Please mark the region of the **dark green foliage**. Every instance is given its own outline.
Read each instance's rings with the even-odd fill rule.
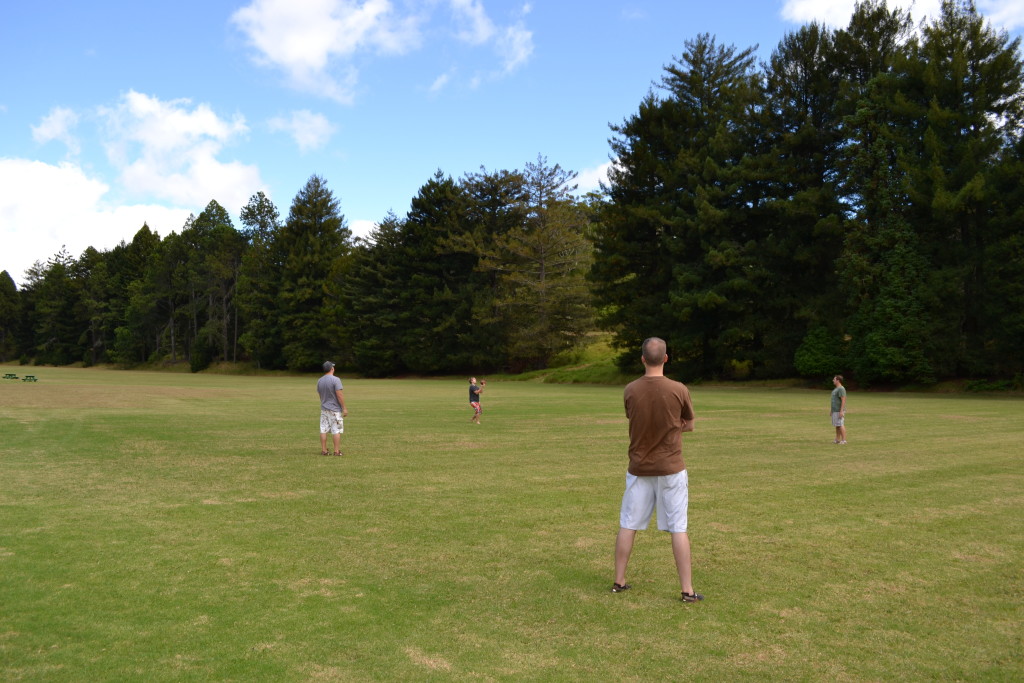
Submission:
[[[807,377],[818,377],[836,374],[836,370],[846,366],[846,349],[847,343],[835,333],[831,332],[823,325],[813,325],[809,329],[801,344],[794,354],[794,366],[798,373]]]
[[[719,47],[709,35],[687,42],[684,55],[668,66],[660,85],[665,97],[647,96],[637,114],[613,129],[621,136],[611,142],[619,164],[611,174],[610,200],[596,240],[597,257],[593,274],[600,302],[608,308],[607,322],[618,330],[618,344],[634,353],[645,336],[658,335],[669,341],[675,370],[689,377],[712,377],[728,372],[734,361],[746,361],[757,348],[751,318],[757,303],[758,264],[756,256],[760,227],[754,216],[758,198],[750,181],[756,170],[748,154],[756,145],[756,125],[751,113],[761,102],[752,50]]]
[[[472,327],[473,300],[471,294],[477,257],[449,249],[448,240],[460,232],[465,221],[468,202],[464,189],[439,170],[419,191],[402,226],[402,273],[394,284],[404,287],[395,304],[409,316],[397,333],[401,365],[416,373],[438,373],[471,366],[477,359],[475,345],[480,333]]]
[[[1006,377],[1017,377],[1018,384],[1024,372],[1024,182],[1024,140],[1019,139],[1001,158],[999,167],[992,177],[994,194],[1001,199],[993,208],[990,225],[990,238],[985,248],[984,258],[987,289],[985,297],[979,302],[983,328],[988,334],[985,344],[993,360],[990,374]]]
[[[6,362],[18,356],[17,335],[17,325],[20,318],[20,303],[17,288],[9,273],[5,270],[0,273],[0,362]]]
[[[82,352],[81,360],[87,367],[107,360],[107,349],[112,340],[107,337],[111,328],[110,303],[112,296],[108,274],[107,255],[89,246],[73,266],[73,276],[81,285],[78,317],[81,323],[78,345]]]
[[[342,331],[345,313],[341,305],[341,262],[349,255],[351,248],[351,231],[347,228],[337,200],[323,178],[313,174],[293,200],[288,218],[277,240],[281,256],[276,316],[279,326],[284,364],[291,370],[315,370],[328,358],[342,362],[337,356],[342,350]]]
[[[808,327],[822,326],[841,303],[834,264],[840,250],[845,207],[841,202],[837,167],[843,140],[838,105],[836,48],[833,33],[813,23],[785,37],[773,53],[765,77],[764,140],[757,176],[752,182],[762,187],[763,202],[756,212],[760,230],[758,261],[763,278],[757,283],[761,295],[753,320],[759,348],[753,355],[758,374],[783,377],[792,373],[797,346],[807,342]]]
[[[547,367],[554,355],[577,347],[585,334],[593,328],[593,312],[585,276],[590,267],[592,247],[587,237],[588,218],[573,196],[575,174],[556,165],[552,168],[541,155],[535,163],[528,163],[523,173],[472,176],[465,182],[474,198],[480,196],[479,188],[494,187],[502,189],[486,196],[504,196],[504,202],[495,206],[474,203],[488,219],[474,224],[474,229],[453,242],[479,258],[477,270],[489,276],[477,290],[476,318],[484,325],[490,324],[490,338],[501,340],[508,366],[515,371]]]
[[[376,225],[369,237],[369,241],[357,245],[353,253],[352,275],[344,282],[344,297],[349,309],[354,334],[351,348],[355,366],[369,376],[384,376],[408,371],[401,361],[401,342],[399,335],[409,319],[409,313],[397,304],[403,292],[402,276],[405,265],[402,242],[404,230],[402,220],[390,212],[382,222]]]
[[[107,259],[107,271],[111,295],[110,304],[110,320],[112,327],[109,336],[114,342],[108,358],[118,364],[129,365],[146,362],[155,350],[155,318],[152,301],[145,290],[145,280],[151,259],[161,243],[159,236],[144,224],[129,243],[122,242],[111,251]]]
[[[241,230],[216,200],[163,240],[146,226],[107,253],[88,248],[77,260],[64,252],[28,270],[22,289],[0,272],[0,357],[47,363],[134,363],[188,361],[194,371],[219,361],[249,360],[266,369],[317,370],[325,358],[368,375],[475,373],[543,368],[572,358],[596,320],[612,332],[622,365],[635,372],[639,343],[654,334],[670,342],[671,371],[688,379],[848,375],[860,384],[925,383],[956,376],[1019,383],[1024,370],[1024,74],[1019,42],[989,27],[970,0],[945,0],[938,17],[916,30],[911,15],[880,0],[857,2],[848,26],[835,31],[813,23],[784,36],[765,64],[756,65],[753,50],[722,46],[707,34],[686,42],[633,114],[612,128],[610,183],[599,193],[574,197],[574,174],[540,156],[522,170],[478,171],[456,180],[439,171],[420,188],[404,215],[388,214],[366,240],[353,241],[339,204],[323,178],[313,175],[295,197],[283,224],[273,203],[260,191],[241,210]]]
[[[905,129],[920,133],[910,138],[906,146],[911,157],[907,169],[912,224],[918,229],[932,273],[933,302],[928,313],[945,333],[939,351],[943,374],[982,375],[993,371],[992,334],[1001,324],[989,307],[1003,287],[988,275],[998,264],[987,259],[1003,250],[1002,241],[1013,236],[1002,231],[999,218],[1016,210],[999,191],[999,179],[1007,175],[1001,166],[1013,163],[1009,150],[1024,126],[1024,81],[1018,40],[1010,41],[1006,34],[993,31],[977,13],[973,2],[946,2],[938,19],[928,25],[907,75],[914,86],[906,88],[908,123]],[[1013,309],[1001,305],[1006,315]]]
[[[280,284],[277,275],[281,264],[280,245],[276,242],[281,229],[278,209],[262,191],[251,197],[248,203],[241,211],[243,234],[248,240],[248,248],[244,251],[240,265],[238,289],[243,332],[239,340],[245,350],[260,366],[277,367],[283,364],[281,352],[280,334],[275,313],[277,292]]]
[[[676,372],[690,378],[834,373],[842,362],[863,382],[929,382],[944,376],[1020,373],[1021,236],[1020,144],[1024,91],[1019,44],[985,26],[972,1],[943,2],[941,15],[915,39],[910,14],[873,1],[858,3],[847,29],[832,32],[812,24],[784,38],[758,80],[742,53],[717,47],[707,35],[687,43],[683,55],[665,68],[660,94],[649,94],[611,142],[616,162],[595,239],[596,259],[591,275],[604,319],[630,364],[642,338],[654,334],[668,339]]]

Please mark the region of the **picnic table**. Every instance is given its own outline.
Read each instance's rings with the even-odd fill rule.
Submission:
[[[6,379],[18,379],[17,375],[13,373],[6,373],[3,378]]]
[[[24,382],[37,382],[38,380],[36,376],[32,375],[27,375],[22,378]]]

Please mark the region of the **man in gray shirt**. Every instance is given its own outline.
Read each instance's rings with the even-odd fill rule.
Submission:
[[[335,376],[335,364],[327,360],[323,365],[324,375],[317,381],[317,391],[321,401],[320,431],[321,455],[325,456],[330,454],[327,450],[327,434],[329,430],[333,436],[334,451],[332,455],[339,456],[343,455],[340,449],[341,434],[344,432],[343,419],[347,414],[343,393],[343,386],[341,380]]]

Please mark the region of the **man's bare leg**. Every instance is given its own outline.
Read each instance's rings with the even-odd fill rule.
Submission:
[[[615,583],[621,585],[625,585],[627,580],[625,578],[627,566],[629,561],[635,538],[636,530],[620,528],[617,536],[615,550]]]
[[[671,533],[673,551],[682,591],[690,594],[694,593],[692,582],[691,557],[690,543],[686,532]]]

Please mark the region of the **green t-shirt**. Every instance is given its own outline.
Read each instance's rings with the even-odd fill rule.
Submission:
[[[839,412],[842,408],[842,400],[846,395],[846,389],[842,385],[834,389],[831,394],[831,412]]]

